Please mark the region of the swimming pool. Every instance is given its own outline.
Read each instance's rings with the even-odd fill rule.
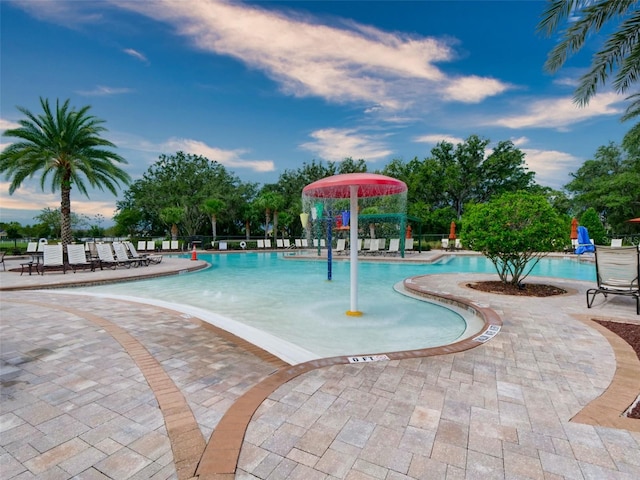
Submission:
[[[457,340],[466,329],[466,321],[457,311],[401,295],[393,290],[393,286],[407,277],[432,273],[467,272],[495,273],[493,266],[486,258],[478,256],[451,256],[433,264],[359,262],[359,303],[364,315],[360,317],[347,317],[345,313],[349,306],[349,261],[333,262],[333,281],[326,281],[327,261],[295,261],[283,259],[281,253],[245,253],[240,254],[199,254],[213,266],[198,272],[130,283],[104,285],[74,289],[81,292],[110,296],[127,297],[177,309],[188,315],[197,316],[246,339],[293,363],[316,358],[340,355],[355,355],[423,348],[448,344]],[[535,275],[592,280],[594,276],[594,265],[575,261],[543,259],[536,268]]]

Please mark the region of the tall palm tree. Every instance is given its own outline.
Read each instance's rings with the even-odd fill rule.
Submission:
[[[13,194],[22,184],[25,179],[32,177],[41,170],[40,186],[44,190],[46,181],[50,178],[52,192],[61,190],[61,240],[64,245],[72,243],[70,194],[73,185],[88,198],[87,184],[103,191],[105,187],[115,195],[120,181],[126,185],[131,181],[129,175],[116,164],[127,164],[125,159],[103,147],[115,148],[113,143],[100,137],[100,133],[107,130],[100,125],[105,122],[89,114],[90,105],[77,110],[70,108],[68,98],[61,106],[56,99],[56,108],[53,112],[47,99],[39,98],[43,113],[36,115],[21,106],[17,109],[28,118],[19,121],[20,127],[5,131],[3,135],[21,140],[8,146],[0,155],[0,172],[5,173],[5,179],[11,179],[9,193]]]
[[[561,40],[549,53],[545,66],[548,71],[555,72],[563,66],[569,56],[580,50],[589,36],[599,32],[607,24],[618,21],[617,28],[607,39],[600,50],[595,54],[589,71],[582,76],[574,96],[576,103],[584,107],[595,94],[599,85],[604,85],[609,75],[617,71],[613,83],[615,90],[620,93],[625,93],[640,76],[640,38],[638,34],[640,27],[640,0],[549,0],[537,30],[549,36],[556,32],[564,22],[568,22],[568,27],[561,32],[562,36]],[[627,97],[631,102],[622,120],[640,115],[640,92]]]

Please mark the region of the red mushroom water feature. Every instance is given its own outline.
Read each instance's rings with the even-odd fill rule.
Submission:
[[[358,309],[357,295],[358,287],[358,197],[378,197],[390,195],[405,194],[407,190],[406,184],[399,180],[383,175],[367,173],[352,173],[332,176],[319,180],[308,185],[303,190],[303,197],[322,199],[350,199],[350,310],[345,313],[351,316],[359,316],[363,314]]]

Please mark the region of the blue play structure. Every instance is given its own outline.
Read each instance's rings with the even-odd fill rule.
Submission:
[[[595,247],[589,238],[588,232],[587,228],[583,226],[579,226],[577,231],[578,235],[578,245],[575,250],[575,254],[581,254],[589,252],[595,252]]]

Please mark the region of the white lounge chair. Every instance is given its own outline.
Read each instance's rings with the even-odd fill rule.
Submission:
[[[399,238],[392,238],[391,240],[390,238],[389,247],[387,251],[386,249],[386,253],[392,254],[396,255],[395,254],[399,252],[400,240]]]
[[[265,247],[265,240],[263,239],[258,239],[257,242],[257,248],[260,249],[264,249]]]
[[[140,259],[130,258],[128,254],[128,250],[123,243],[119,242],[114,242],[112,245],[115,256],[116,261],[123,266],[127,266],[127,264],[130,266],[136,267],[141,266]]]
[[[218,248],[219,246],[219,250],[227,250],[228,248],[228,246],[227,241],[219,241]]]
[[[373,254],[377,254],[379,251],[379,247],[380,243],[379,243],[378,239],[371,239],[370,238],[368,250],[365,246],[365,250],[364,253]],[[365,240],[365,245],[366,243],[366,238]]]
[[[449,239],[444,238],[442,239],[441,240],[441,245],[443,250],[447,250],[449,247]]]
[[[597,287],[588,289],[586,293],[588,307],[591,308],[596,295],[601,292],[606,299],[608,294],[630,296],[636,299],[636,312],[640,316],[640,252],[636,246],[626,247],[613,247],[597,246],[595,250],[597,281]]]
[[[457,238],[455,240],[455,249],[457,250],[461,250],[462,248],[461,240]]]
[[[42,246],[43,256],[43,260],[38,269],[39,273],[44,274],[45,269],[50,268],[58,270],[58,269],[62,268],[63,273],[66,273],[66,266],[64,262],[63,255],[63,248],[62,244],[52,245],[45,244]]]
[[[284,248],[284,240],[282,239],[276,239],[276,247],[279,248]]]
[[[156,248],[155,242],[156,241],[150,240],[146,242],[146,250],[148,251],[155,252]]]
[[[84,244],[70,244],[66,246],[67,250],[67,261],[73,272],[76,273],[77,268],[85,268],[89,267],[93,272],[95,269],[94,263],[87,260],[87,253]]]
[[[412,251],[414,247],[414,239],[412,238],[405,238],[405,252],[410,251]]]
[[[138,241],[137,248],[137,250],[141,251],[145,251],[147,246],[147,242],[145,241]]]
[[[170,246],[170,241],[167,240],[163,240],[162,243],[162,250],[165,251],[169,251],[171,247]]]
[[[265,239],[264,242],[264,247],[269,249],[272,248],[272,244],[270,239]]]
[[[308,248],[309,244],[308,246],[308,240],[305,238],[303,238],[302,240],[301,238],[302,248]]]
[[[285,239],[284,238],[283,243],[284,248],[288,248],[286,249],[292,248],[291,241],[290,243],[290,239]]]
[[[173,251],[179,251],[179,241],[177,240],[171,240],[170,245],[170,249]]]
[[[114,258],[111,244],[101,243],[96,245],[99,259],[100,269],[103,270],[104,266],[115,269],[120,263]],[[123,265],[128,269],[131,265],[130,262]]]
[[[346,239],[338,239],[336,242],[336,246],[335,251],[336,253],[341,254],[345,252],[346,250]]]
[[[126,241],[122,243],[129,251],[129,256],[133,259],[137,259],[140,265],[147,266],[149,265],[151,257],[163,257],[160,255],[152,255],[142,254],[138,253],[132,242]]]
[[[302,248],[302,239],[295,239],[295,247],[298,248]]]

